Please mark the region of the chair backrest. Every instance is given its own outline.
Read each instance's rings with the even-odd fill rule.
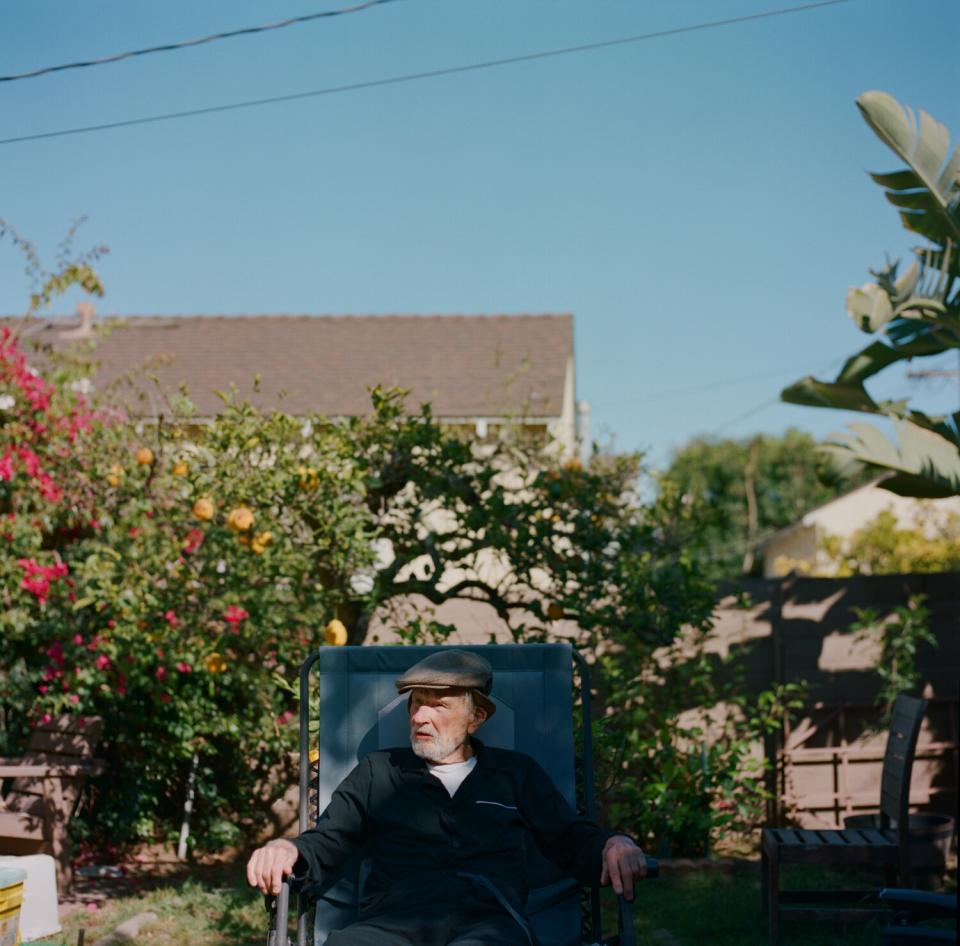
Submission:
[[[69,765],[91,759],[98,744],[103,730],[103,718],[63,715],[37,725],[31,732],[28,748],[21,759],[25,765]],[[40,815],[44,809],[44,780],[32,777],[13,778],[4,798],[4,804],[7,810]],[[84,779],[78,777],[60,779],[60,817],[66,821],[70,818],[78,801]]]
[[[900,694],[895,701],[892,711],[882,771],[880,803],[881,827],[907,827],[907,821],[912,767],[919,733],[927,704],[925,700]]]
[[[308,812],[305,799],[301,798],[302,829],[313,823],[328,803],[336,787],[363,756],[378,749],[409,745],[409,730],[405,696],[398,696],[394,682],[402,672],[440,647],[416,646],[324,647],[312,660],[319,687],[318,769],[313,782]],[[577,807],[573,715],[573,650],[566,644],[468,645],[458,648],[478,652],[493,666],[494,680],[491,696],[498,712],[476,734],[485,744],[521,751],[539,761],[572,807]],[[334,916],[331,910],[352,906],[357,892],[349,879],[324,895],[330,903],[319,902],[315,924],[318,941],[322,943],[326,930],[338,928],[344,921],[344,913]],[[528,878],[533,889],[547,887],[563,877],[556,867],[534,851],[528,864]],[[579,906],[576,898],[558,908],[567,912],[555,926],[569,931],[572,923],[579,932]]]

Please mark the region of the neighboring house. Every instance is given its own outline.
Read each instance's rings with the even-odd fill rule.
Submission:
[[[574,452],[578,440],[572,315],[463,316],[274,316],[141,316],[103,319],[110,333],[98,343],[94,359],[100,364],[93,382],[99,389],[128,374],[141,396],[123,395],[134,412],[149,418],[162,412],[162,398],[147,374],[155,376],[163,389],[174,392],[184,383],[201,419],[208,419],[224,408],[216,392],[236,388],[238,395],[264,410],[280,409],[295,415],[314,411],[333,418],[364,414],[371,408],[368,389],[376,385],[409,389],[408,403],[412,410],[429,401],[435,417],[444,425],[468,427],[479,440],[494,434],[502,423],[518,424],[556,440],[565,456]],[[78,307],[78,320],[42,319],[28,326],[24,334],[59,347],[94,335],[94,307],[86,302]]]
[[[943,529],[950,515],[960,516],[960,496],[934,500],[921,500],[897,495],[881,488],[878,480],[857,488],[810,511],[794,524],[779,531],[763,544],[764,577],[771,578],[794,572],[827,577],[836,574],[837,563],[831,560],[821,546],[826,535],[847,539],[875,519],[882,511],[889,510],[895,517],[899,527],[907,529],[922,527],[931,534]]]

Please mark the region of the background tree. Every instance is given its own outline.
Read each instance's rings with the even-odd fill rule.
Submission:
[[[891,510],[883,510],[872,520],[856,531],[848,539],[828,534],[821,537],[820,544],[837,569],[830,573],[838,576],[949,572],[954,571],[960,572],[960,516],[954,513],[939,518],[930,511],[912,526],[901,526]]]
[[[816,451],[816,442],[809,434],[793,429],[780,436],[757,435],[751,438],[718,440],[707,437],[697,437],[675,452],[662,480],[694,507],[699,530],[696,541],[706,574],[715,579],[726,579],[755,572],[761,567],[760,543],[772,533],[795,522],[808,511],[846,491],[867,477],[847,479],[838,475],[830,458]]]
[[[927,241],[914,250],[914,260],[902,275],[898,275],[899,261],[872,272],[876,281],[848,292],[846,309],[858,328],[867,333],[883,332],[883,337],[847,360],[834,382],[822,382],[808,376],[785,389],[780,396],[786,402],[885,415],[891,420],[899,443],[890,442],[874,425],[863,423],[849,425],[853,433],[837,435],[826,447],[843,462],[863,464],[877,473],[890,473],[882,487],[904,496],[937,497],[960,494],[960,412],[947,416],[930,416],[899,401],[876,402],[866,391],[865,382],[895,362],[960,350],[960,147],[950,150],[950,132],[922,110],[917,117],[884,92],[867,92],[856,101],[862,115],[881,140],[909,165],[904,170],[870,176],[886,190],[887,199],[899,209],[904,227]]]

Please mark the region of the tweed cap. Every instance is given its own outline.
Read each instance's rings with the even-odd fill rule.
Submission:
[[[433,653],[411,667],[394,682],[399,693],[403,693],[415,688],[434,689],[458,688],[471,690],[478,704],[486,710],[489,718],[496,712],[496,706],[489,698],[493,680],[493,672],[489,663],[477,654],[463,650],[451,649]]]

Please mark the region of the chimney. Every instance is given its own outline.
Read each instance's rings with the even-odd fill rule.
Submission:
[[[81,302],[76,305],[76,314],[81,324],[77,328],[59,332],[61,340],[72,340],[89,338],[93,336],[93,325],[96,312],[94,304],[89,302]]]

